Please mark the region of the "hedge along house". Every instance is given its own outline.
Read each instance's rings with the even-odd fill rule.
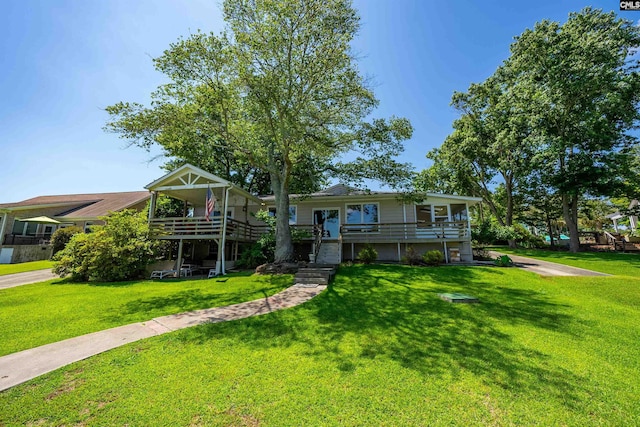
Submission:
[[[481,198],[425,193],[423,200],[417,203],[401,201],[398,193],[359,191],[344,185],[336,185],[325,190],[308,195],[291,195],[289,222],[292,227],[306,232],[307,237],[297,244],[296,253],[300,260],[314,259],[318,263],[337,264],[342,261],[356,259],[359,251],[367,244],[373,245],[378,252],[380,261],[400,261],[410,246],[419,252],[436,249],[444,253],[447,262],[472,261],[469,207],[480,202]],[[267,229],[266,225],[255,218],[254,214],[261,209],[268,210],[273,215],[277,215],[274,196],[255,197],[227,181],[191,165],[187,164],[146,186],[152,192],[150,222],[157,238],[178,241],[178,259],[187,259],[199,265],[203,260],[215,261],[217,273],[223,273],[231,260],[236,261],[242,246],[255,242]],[[155,201],[160,193],[184,201],[184,213],[181,218],[155,218]],[[212,191],[217,201],[211,218],[208,222],[204,215],[208,188]]]
[[[51,249],[49,243],[51,236],[56,229],[71,226],[77,226],[88,232],[91,225],[98,225],[102,223],[99,218],[112,212],[126,209],[143,210],[150,196],[146,191],[127,192],[82,194],[45,196],[41,196],[14,203],[0,204],[0,263],[14,263],[47,259],[51,257]]]

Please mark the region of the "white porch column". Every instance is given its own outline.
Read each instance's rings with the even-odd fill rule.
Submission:
[[[178,258],[176,262],[176,270],[178,270],[178,276],[180,276],[180,270],[182,266],[183,246],[183,239],[180,239],[179,241],[178,252]]]
[[[619,233],[617,222],[617,219],[615,218],[613,218],[613,223],[615,232],[618,233]]]
[[[465,202],[466,211],[467,215],[467,224],[469,243],[471,240],[471,217],[470,208],[467,202]]]
[[[406,202],[403,201],[403,206],[402,204],[403,210],[403,217],[404,227],[403,225],[404,233],[404,238],[406,241],[407,237],[407,219]]]
[[[444,255],[445,259],[445,263],[449,264],[449,260],[447,247],[447,243],[445,239],[443,239]]]
[[[221,263],[221,274],[226,274],[225,259],[226,236],[227,228],[227,221],[228,217],[227,213],[229,196],[229,187],[225,187],[224,202],[223,209],[221,213],[223,216],[222,239],[221,240],[222,244]]]
[[[154,217],[156,208],[157,195],[157,192],[152,190],[151,194],[149,210],[148,217],[149,224]]]

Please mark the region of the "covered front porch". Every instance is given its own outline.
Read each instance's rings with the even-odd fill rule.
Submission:
[[[190,263],[205,261],[210,264],[215,264],[215,274],[225,274],[229,261],[237,260],[240,244],[254,242],[266,231],[266,225],[259,224],[251,214],[261,208],[262,202],[259,198],[223,179],[194,166],[187,164],[151,183],[146,187],[151,193],[149,213],[149,222],[154,238],[173,241],[178,243],[175,269],[179,270],[187,257]],[[157,202],[161,194],[183,202],[182,216],[164,217],[157,217]],[[184,253],[185,241],[190,243],[190,253]],[[199,246],[196,251],[195,245]]]

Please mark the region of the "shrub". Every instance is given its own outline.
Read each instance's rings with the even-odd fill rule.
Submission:
[[[378,257],[378,254],[376,250],[370,245],[366,245],[358,254],[358,256],[359,260],[365,264],[369,264],[376,261]]]
[[[74,235],[83,232],[82,228],[75,226],[71,226],[69,227],[61,228],[57,230],[52,234],[51,238],[51,242],[53,254],[55,254],[65,248],[65,247]]]
[[[442,252],[438,250],[432,250],[424,253],[422,258],[423,260],[427,265],[436,266],[444,262],[444,256]]]
[[[418,265],[422,264],[422,258],[413,246],[409,246],[406,251],[405,255],[402,258],[402,263],[405,264],[412,265],[410,266]]]
[[[236,265],[239,268],[247,269],[251,269],[255,268],[260,265],[266,263],[268,260],[260,243],[256,243],[242,251]]]
[[[151,239],[145,213],[139,213],[129,210],[124,210],[99,219],[105,222],[105,226],[94,226],[93,232],[88,234],[80,233],[74,235],[64,249],[57,253],[54,257],[55,262],[53,271],[63,277],[69,276],[71,281],[103,281],[108,282],[134,279],[142,276],[147,266],[157,258],[157,254],[163,245],[160,241]]]
[[[494,261],[495,265],[502,267],[508,267],[513,266],[513,262],[511,258],[510,257],[506,255],[501,255],[503,256],[498,256]]]

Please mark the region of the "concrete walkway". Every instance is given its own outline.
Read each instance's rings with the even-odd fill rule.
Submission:
[[[155,318],[149,321],[122,326],[73,338],[0,357],[0,391],[4,390],[64,366],[117,347],[146,338],[205,323],[214,323],[245,318],[269,313],[301,304],[313,298],[324,290],[327,286],[308,287],[295,285],[277,294],[263,299],[222,307],[200,310]]]
[[[0,289],[4,289],[49,280],[54,278],[58,278],[58,276],[52,273],[50,269],[45,269],[43,270],[38,270],[20,273],[5,275],[0,276]]]
[[[542,276],[611,276],[607,274],[594,271],[541,260],[532,258],[491,251],[489,253],[491,257],[495,258],[504,255],[508,255],[513,261],[515,266],[538,274]]]

